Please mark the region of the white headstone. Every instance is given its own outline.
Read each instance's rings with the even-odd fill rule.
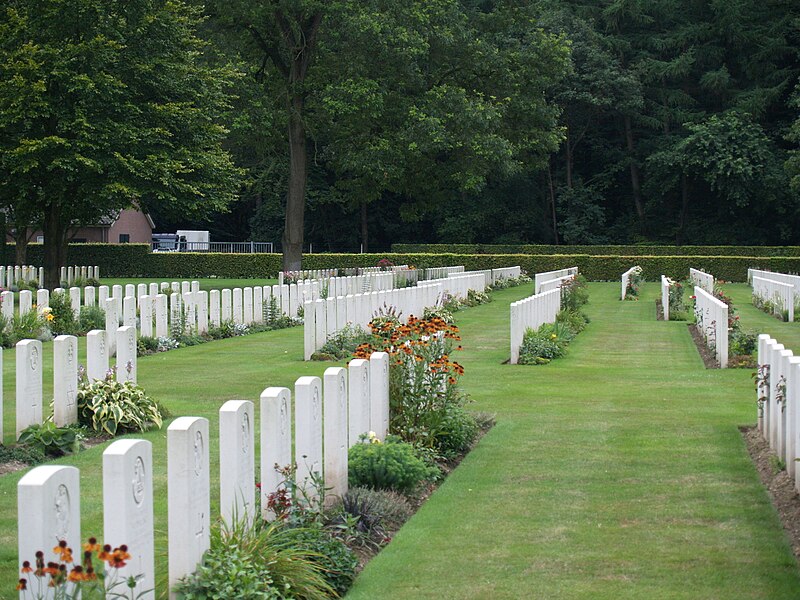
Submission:
[[[89,306],[95,306],[96,302],[96,288],[92,286],[88,286],[84,288],[84,305],[88,307]]]
[[[136,328],[132,326],[124,326],[119,328],[116,333],[117,347],[117,370],[116,375],[117,381],[121,382],[130,381],[136,384],[137,380],[137,349]]]
[[[21,432],[30,425],[43,423],[42,404],[42,341],[29,339],[18,342],[16,346],[16,437],[18,438]]]
[[[228,288],[224,288],[221,293],[221,316],[220,314],[221,321],[229,321],[233,318],[232,307],[232,290]]]
[[[220,291],[215,289],[208,292],[209,300],[209,318],[211,326],[216,327],[220,327],[221,317]]]
[[[148,295],[149,291],[148,288],[148,284],[142,283],[137,285],[136,289],[136,293],[137,303],[138,303],[143,295]]]
[[[148,294],[149,296],[153,297],[157,296],[160,292],[159,284],[154,282],[149,284],[149,289]]]
[[[370,432],[369,375],[369,361],[365,359],[352,359],[348,366],[349,410],[349,445],[352,446],[358,442],[361,435]]]
[[[38,311],[41,313],[43,309],[49,307],[49,298],[50,296],[48,288],[42,288],[37,291],[36,303]]]
[[[117,304],[115,298],[108,298],[104,306],[106,319],[105,327],[107,333],[106,337],[107,353],[108,357],[114,356],[116,351],[116,332],[119,326],[119,322],[117,310]]]
[[[324,375],[324,395],[323,399],[324,417],[324,476],[326,492],[326,505],[329,499],[341,498],[348,490],[348,430],[347,423],[348,417],[347,394],[347,370],[340,367],[332,367],[325,370]]]
[[[181,286],[180,282],[173,281],[172,283],[171,281],[171,287],[172,293],[180,293],[181,291]]]
[[[104,330],[93,330],[87,333],[87,377],[90,381],[98,379],[100,380],[105,379],[108,371],[109,365],[106,338],[108,333]]]
[[[97,288],[98,290],[98,306],[105,310],[106,301],[109,297],[109,289],[107,285],[102,285]]]
[[[156,337],[167,337],[169,334],[169,330],[167,312],[167,296],[164,294],[158,294],[155,298],[155,333]]]
[[[191,292],[191,282],[187,281],[181,281],[180,293],[185,294]]]
[[[3,291],[0,295],[0,309],[4,318],[9,322],[13,320],[14,314],[14,293],[10,291]]]
[[[18,481],[17,488],[18,558],[20,570],[24,561],[28,561],[35,566],[35,555],[37,551],[44,551],[46,563],[56,558],[51,549],[63,540],[74,552],[75,556],[81,555],[80,493],[79,471],[76,467],[66,466],[46,465],[33,468]],[[36,584],[29,580],[30,590],[36,590]],[[45,584],[43,588],[46,592],[53,592]],[[44,595],[43,598],[53,598],[53,595]]]
[[[169,588],[173,588],[179,579],[194,572],[204,553],[210,546],[210,524],[209,424],[207,419],[198,417],[179,417],[170,424],[167,431],[168,457],[168,536]]]
[[[276,387],[271,387],[264,390],[260,397],[260,411],[261,427],[260,431],[261,471],[261,497],[262,517],[267,520],[274,519],[275,515],[268,508],[268,499],[270,494],[275,492],[283,486],[284,478],[276,469],[292,466],[292,424],[291,393],[288,388]]]
[[[180,293],[172,292],[169,297],[170,329],[171,335],[176,336],[180,335],[184,333],[183,329],[184,323]]]
[[[377,437],[383,441],[388,433],[389,427],[389,354],[384,352],[373,352],[370,357],[370,372],[369,376],[370,384],[370,430],[376,433]]]
[[[200,291],[200,282],[194,279],[191,283],[191,292],[195,293]]]
[[[140,327],[140,336],[145,337],[153,337],[153,297],[148,294],[144,294],[139,299],[139,309],[140,315],[139,319]]]
[[[232,313],[233,319],[235,324],[243,324],[243,294],[241,288],[234,288],[232,292],[232,301],[233,299]]]
[[[219,410],[220,424],[219,428],[220,442],[220,502],[222,518],[230,526],[237,521],[251,523],[254,517],[255,499],[255,459],[254,430],[255,424],[254,405],[251,401],[241,400],[229,400]]]
[[[245,287],[243,290],[243,321],[247,326],[253,323],[253,287]]]
[[[295,385],[295,458],[297,465],[297,473],[296,480],[299,485],[304,487],[309,498],[318,498],[318,491],[312,486],[315,472],[318,478],[322,476],[322,387],[320,378],[308,376],[298,378]]]
[[[253,289],[253,321],[256,323],[263,323],[263,288],[260,286],[255,286]]]
[[[194,294],[191,292],[182,293],[182,303],[185,308],[184,312],[185,316],[186,332],[195,332],[197,328],[196,321],[196,309],[194,301]]]
[[[117,570],[119,581],[124,581],[130,577],[137,578],[135,587],[125,593],[130,593],[143,600],[155,600],[154,531],[152,469],[152,446],[150,441],[135,439],[122,439],[112,443],[103,453],[103,486],[104,526],[103,541],[113,548],[126,544],[131,557],[125,566]]]
[[[33,298],[31,290],[19,290],[19,315],[21,316],[26,314],[32,310]]]
[[[198,332],[202,334],[208,332],[208,307],[209,303],[207,291],[198,291],[192,293],[195,299],[194,304],[196,308],[196,315]]]
[[[123,300],[123,325],[134,327],[136,326],[136,312],[137,302],[135,296],[125,296]]]
[[[61,427],[76,423],[78,419],[77,394],[78,380],[78,344],[77,337],[70,335],[59,335],[53,340],[54,364],[54,384],[53,388],[54,402],[54,422],[56,426]]]
[[[124,296],[129,296],[136,297],[136,285],[132,284],[126,284],[125,287],[125,291]]]

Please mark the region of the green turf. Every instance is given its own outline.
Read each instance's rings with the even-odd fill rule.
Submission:
[[[351,598],[796,598],[800,589],[798,570],[775,513],[747,455],[736,426],[754,422],[755,403],[749,371],[705,371],[683,323],[655,321],[656,284],[646,284],[639,302],[618,302],[618,284],[590,284],[592,324],[572,344],[567,357],[544,367],[501,365],[508,356],[508,304],[530,293],[527,287],[495,293],[493,303],[458,313],[465,350],[458,359],[467,369],[463,384],[475,401],[473,408],[497,413],[497,425],[356,581]],[[291,386],[299,375],[321,375],[330,364],[302,363],[302,329],[296,328],[225,340],[139,359],[139,382],[177,415],[201,415],[211,420],[212,462],[217,463],[217,410],[227,399],[256,399],[266,386]],[[0,598],[11,597],[16,576],[16,473],[0,477]],[[80,467],[83,535],[102,534],[101,452],[102,446],[60,461]],[[160,573],[166,573],[166,431],[145,434],[154,444],[157,550]],[[13,352],[5,351],[6,434],[13,401]],[[742,307],[743,321],[756,318]],[[218,504],[218,493],[212,486],[212,502]]]
[[[508,354],[508,304],[526,293],[517,288],[494,294],[494,303],[459,314],[464,341],[465,387],[475,400],[474,408],[496,412],[498,424],[359,577],[348,598],[688,598],[797,598],[800,593],[798,570],[777,517],[747,455],[737,426],[755,421],[755,403],[749,371],[705,371],[683,323],[655,321],[656,284],[645,285],[640,302],[619,302],[619,284],[591,284],[590,325],[571,345],[568,357],[545,366],[500,365]]]

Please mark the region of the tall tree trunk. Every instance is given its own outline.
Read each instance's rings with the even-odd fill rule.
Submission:
[[[27,264],[27,249],[29,240],[28,229],[25,227],[17,227],[15,239],[15,264],[22,266]]]
[[[548,158],[548,167],[547,172],[549,188],[550,202],[552,218],[554,241],[555,245],[560,245],[557,227],[556,201],[552,176],[550,160]]]
[[[566,158],[566,182],[567,188],[571,190],[573,187],[573,154],[572,149],[570,144],[569,131],[567,131],[565,144]]]
[[[63,217],[61,204],[59,200],[54,200],[44,214],[43,230],[44,236],[44,255],[45,285],[50,291],[60,286],[60,268],[66,264],[67,236],[68,224]]]
[[[289,108],[289,181],[285,219],[285,226],[282,239],[283,261],[283,271],[290,271],[300,270],[302,263],[302,251],[304,228],[304,216],[307,173],[307,155],[305,126],[303,120],[304,99],[302,95],[297,94],[290,97]]]
[[[369,252],[368,239],[368,223],[367,219],[368,215],[367,210],[367,202],[363,200],[360,204],[360,215],[361,231],[362,249],[364,253]]]
[[[637,217],[639,218],[640,230],[643,234],[646,230],[645,223],[645,216],[642,199],[641,192],[640,173],[638,165],[635,160],[635,146],[631,118],[627,114],[624,118],[625,138],[630,161],[630,169],[631,183],[634,205]]]
[[[684,244],[685,228],[688,210],[690,193],[688,177],[684,174],[681,175],[681,200],[682,198],[681,209],[679,219],[679,225],[676,237],[676,243],[679,247]]]

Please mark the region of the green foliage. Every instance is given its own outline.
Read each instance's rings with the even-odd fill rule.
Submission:
[[[326,580],[326,575],[318,561],[321,557],[297,544],[298,531],[290,529],[280,522],[265,523],[259,519],[253,528],[241,522],[230,527],[219,525],[212,526],[210,548],[205,553],[201,563],[192,575],[187,576],[178,583],[175,590],[183,600],[227,600],[234,598],[245,600],[280,600],[286,598],[301,598],[311,600],[323,600],[331,597],[333,590]]]
[[[47,421],[41,424],[34,424],[24,429],[20,434],[18,441],[19,445],[31,447],[34,451],[43,453],[46,457],[54,458],[77,452],[80,448],[80,442],[83,437],[82,428],[73,426],[57,427],[53,421]]]
[[[384,444],[374,440],[352,445],[348,455],[348,475],[349,485],[377,489],[392,490],[407,494],[412,493],[422,482],[435,476],[436,472],[421,459],[412,445],[392,436],[388,436]]]
[[[319,354],[330,356],[338,360],[352,355],[358,346],[364,343],[371,341],[372,335],[364,330],[361,326],[348,323],[341,329],[328,337],[328,339],[319,351]]]
[[[577,334],[584,329],[589,319],[579,310],[563,310],[556,316],[556,322],[543,324],[537,330],[527,329],[523,337],[518,364],[534,365],[547,364],[553,359],[561,357],[566,353],[567,347]]]
[[[106,379],[80,382],[77,394],[79,423],[98,433],[106,433],[113,436],[131,432],[147,431],[152,428],[161,428],[162,419],[157,402],[147,396],[142,388],[136,384],[128,381],[120,383],[111,374]]]
[[[585,277],[580,273],[563,283],[561,287],[561,309],[569,311],[579,311],[588,301],[588,290]]]
[[[441,457],[447,459],[453,459],[469,450],[479,431],[478,425],[474,417],[461,407],[455,407],[445,411],[444,416],[437,429],[434,437],[436,449]]]
[[[143,356],[157,352],[159,347],[158,338],[145,336],[137,337],[137,356]]]
[[[19,341],[23,339],[41,339],[46,333],[46,323],[43,317],[39,315],[37,310],[32,310],[23,315],[15,313],[7,327],[7,334],[3,335],[3,342],[6,347],[11,347]]]
[[[388,530],[397,530],[410,517],[413,511],[407,499],[399,493],[388,490],[380,490],[362,487],[350,487],[337,505],[331,511],[333,524],[341,524],[354,521],[354,527],[359,534],[365,536],[377,547],[385,541]]]
[[[48,326],[54,336],[61,335],[74,335],[78,332],[79,326],[74,313],[69,295],[66,291],[61,292],[55,292],[50,295],[49,307],[52,318],[49,322]],[[100,328],[105,328],[105,323],[103,322]]]
[[[17,462],[29,465],[35,465],[43,462],[46,458],[44,452],[41,448],[32,447],[27,445],[11,445],[13,446],[0,445],[0,464],[12,462]]]
[[[80,310],[78,328],[81,333],[85,333],[97,329],[105,329],[105,310],[98,306],[82,306]]]
[[[542,255],[593,255],[616,256],[709,256],[800,257],[800,246],[692,245],[679,245],[651,244],[629,245],[610,244],[606,245],[586,245],[510,244],[417,244],[393,243],[391,252],[402,255],[432,254],[455,254],[462,255],[485,254],[505,255],[509,254]]]
[[[729,356],[751,355],[756,351],[757,345],[757,338],[758,334],[754,331],[744,329],[740,327],[733,327],[729,333],[729,337],[728,346]]]
[[[324,577],[325,581],[338,595],[343,596],[351,586],[356,574],[358,559],[352,550],[341,540],[332,534],[330,530],[317,524],[312,526],[290,529],[287,533],[293,545],[298,551],[307,553],[309,560],[315,564]]]

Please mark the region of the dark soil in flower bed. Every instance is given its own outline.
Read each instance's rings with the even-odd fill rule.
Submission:
[[[754,425],[740,428],[743,437],[751,457],[763,484],[767,489],[773,504],[779,515],[784,528],[788,536],[796,559],[800,560],[800,497],[794,487],[794,481],[785,469],[777,469],[778,460],[776,455]]]
[[[719,362],[717,361],[715,353],[708,348],[701,333],[695,324],[688,324],[688,329],[706,368],[712,369],[716,369],[720,368]],[[757,366],[754,357],[750,355],[735,355],[728,358],[728,368],[754,368]]]

